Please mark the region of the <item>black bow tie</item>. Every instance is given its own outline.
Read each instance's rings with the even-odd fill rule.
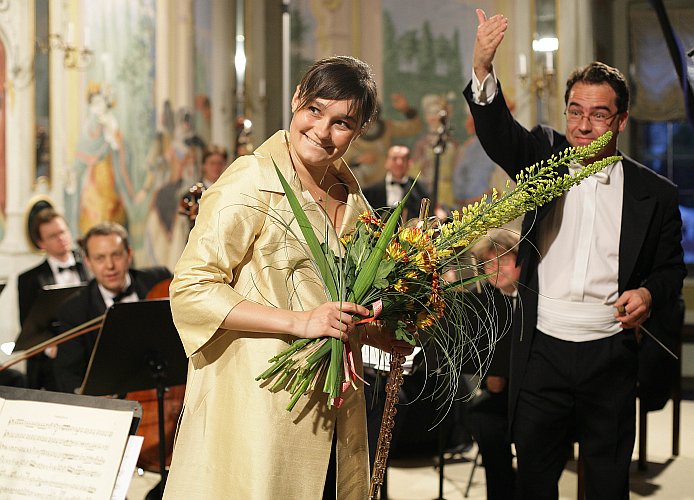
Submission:
[[[126,297],[130,295],[134,292],[134,285],[132,282],[129,287],[128,287],[124,290],[116,294],[113,298],[113,302],[115,303],[119,302]]]
[[[389,184],[394,185],[398,185],[404,188],[408,186],[409,182],[408,180],[399,181],[393,180],[392,179],[389,183]]]
[[[78,271],[77,266],[76,264],[73,264],[69,266],[58,266],[58,272],[61,273],[65,271],[73,271],[77,272]]]

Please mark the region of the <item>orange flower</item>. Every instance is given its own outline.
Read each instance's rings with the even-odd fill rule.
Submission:
[[[416,254],[414,260],[415,265],[422,271],[426,273],[430,273],[436,271],[436,255],[435,250],[430,248],[421,251]]]
[[[407,262],[407,255],[398,241],[392,240],[388,245],[386,249],[386,258],[397,261],[402,261]]]
[[[418,328],[424,328],[429,327],[434,324],[435,318],[430,314],[425,311],[420,311],[417,315],[416,320],[416,324]]]
[[[367,211],[359,215],[358,220],[366,225],[373,225],[381,227],[385,224],[379,219],[369,212]]]

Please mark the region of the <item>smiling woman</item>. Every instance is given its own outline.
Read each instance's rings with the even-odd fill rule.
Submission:
[[[296,339],[332,337],[350,345],[357,373],[361,373],[360,335],[348,335],[356,328],[351,314],[368,315],[366,307],[346,302],[330,302],[318,271],[306,256],[305,242],[273,163],[277,166],[304,209],[317,238],[339,255],[342,249],[339,238],[353,229],[359,214],[369,209],[356,180],[342,158],[352,141],[364,131],[374,115],[377,100],[375,83],[370,67],[355,58],[340,56],[317,61],[301,80],[291,102],[293,117],[288,131],[278,131],[250,155],[239,157],[201,197],[200,211],[170,288],[174,321],[190,361],[184,408],[166,488],[166,498],[226,498],[231,491],[237,498],[367,498],[369,478],[363,391],[346,392],[342,407],[327,409],[327,395],[320,391],[301,399],[291,414],[286,411],[286,400],[275,395],[254,378],[267,369],[267,362]],[[392,334],[384,329],[380,343],[390,348]]]

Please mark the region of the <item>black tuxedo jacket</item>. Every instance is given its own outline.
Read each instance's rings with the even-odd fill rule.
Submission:
[[[30,311],[30,310],[40,291],[44,286],[55,284],[55,279],[47,258],[42,263],[37,266],[26,271],[18,276],[18,293],[20,320],[20,324],[23,324]],[[78,273],[82,281],[87,281],[89,277],[86,269],[77,253],[73,252],[75,259]]]
[[[428,195],[419,182],[412,185],[413,182],[411,178],[404,188],[405,194],[412,186],[412,189],[404,207],[408,211],[404,214],[403,219],[407,220],[419,216],[421,200]],[[387,207],[386,181],[382,180],[362,189],[363,194],[371,206],[375,209]]]
[[[653,301],[650,323],[658,316],[669,316],[678,306],[678,299],[686,273],[681,242],[682,232],[677,189],[670,181],[631,159],[623,155],[624,188],[619,250],[618,290],[620,294],[627,290],[644,287],[650,291]],[[529,131],[515,121],[506,105],[500,85],[496,97],[490,104],[483,106],[473,103],[471,83],[463,90],[474,119],[476,132],[487,154],[513,178],[524,168],[570,147],[564,135],[548,127],[538,126]],[[519,247],[518,260],[521,270],[519,289],[522,307],[514,315],[510,386],[510,415],[512,419],[520,386],[526,369],[537,320],[537,301],[539,256],[535,250],[539,223],[555,206],[556,200],[526,215],[523,222],[521,243]],[[558,173],[562,175],[569,172],[564,166]],[[667,335],[667,330],[659,330],[654,334]]]
[[[57,389],[62,392],[72,392],[81,386],[98,335],[98,331],[88,333],[59,345],[58,352],[54,365]],[[96,281],[92,279],[84,289],[64,303],[58,315],[59,333],[65,332],[105,313],[106,307]],[[158,283],[171,277],[170,271],[162,267],[140,270],[130,269],[129,273],[136,293],[141,300],[146,298],[148,292]]]

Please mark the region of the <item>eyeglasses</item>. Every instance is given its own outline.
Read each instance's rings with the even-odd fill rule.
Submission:
[[[620,113],[616,112],[612,114],[608,114],[602,111],[597,111],[586,115],[581,111],[573,109],[568,109],[564,111],[568,122],[571,123],[577,123],[582,121],[584,117],[588,119],[591,124],[595,126],[600,126],[609,125],[608,121],[609,121]]]

